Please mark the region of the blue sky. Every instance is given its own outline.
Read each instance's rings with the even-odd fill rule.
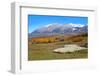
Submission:
[[[28,15],[28,33],[30,33],[35,30],[46,25],[54,23],[65,24],[73,23],[74,24],[78,24],[87,25],[88,23],[88,17],[82,17],[68,16],[52,16],[48,15],[50,16],[44,15]]]

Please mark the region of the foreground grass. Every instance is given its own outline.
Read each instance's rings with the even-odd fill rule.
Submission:
[[[28,55],[28,59],[29,61],[34,60],[46,60],[59,59],[72,59],[83,58],[87,58],[88,56],[88,51],[86,50],[82,50],[70,53],[70,52],[63,54],[58,53],[54,53],[53,50],[64,46],[64,45],[68,43],[66,42],[57,42],[55,43],[50,43],[44,44],[46,43],[36,44],[29,44]]]
[[[62,36],[64,37],[60,36],[57,36],[48,38],[48,37],[44,39],[45,38],[37,38],[39,39],[35,38],[35,42],[33,37],[33,42],[30,38],[29,42],[28,47],[28,59],[29,61],[34,60],[48,60],[63,59],[75,59],[84,58],[88,58],[88,49],[84,50],[76,51],[71,53],[69,52],[63,54],[59,53],[55,53],[52,51],[58,48],[64,47],[64,45],[74,44],[79,45],[79,46],[88,48],[88,41],[87,43],[88,39],[87,41],[88,37],[87,34],[80,34],[82,35],[70,36],[72,37]],[[52,39],[56,39],[57,40],[52,40]],[[50,40],[51,38],[52,42]],[[48,40],[49,38],[49,42]]]

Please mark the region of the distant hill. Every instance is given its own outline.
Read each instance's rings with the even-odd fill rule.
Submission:
[[[49,24],[42,27],[33,31],[32,33],[29,33],[29,38],[34,37],[47,36],[57,35],[64,34],[68,35],[73,34],[86,33],[88,32],[88,26],[86,25],[76,24],[72,24],[72,23],[61,25],[63,24],[54,23],[53,24]]]

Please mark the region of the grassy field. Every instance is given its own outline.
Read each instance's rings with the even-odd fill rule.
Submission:
[[[28,49],[28,59],[29,61],[34,60],[45,60],[60,59],[72,59],[83,58],[87,58],[88,56],[88,48],[87,50],[83,50],[70,53],[72,52],[70,52],[62,54],[58,53],[54,53],[53,50],[59,48],[60,48],[67,44],[76,44],[83,47],[87,47],[87,35],[81,34],[83,35],[71,36],[72,37],[62,36],[64,37],[59,36],[46,38],[48,40],[44,41],[45,40],[45,37],[43,41],[43,37],[42,39],[37,38],[39,39],[35,38],[35,41],[34,38],[30,39],[29,38]],[[53,40],[50,40],[51,39]]]

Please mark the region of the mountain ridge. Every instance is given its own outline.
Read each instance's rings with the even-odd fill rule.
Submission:
[[[88,32],[88,26],[87,25],[77,24],[70,23],[68,24],[63,24],[55,23],[51,23],[53,24],[49,24],[42,27],[33,31],[33,32],[29,34],[29,37],[40,36],[38,35],[42,36],[46,36],[47,34],[47,36],[52,35],[67,34],[73,34],[82,33],[86,32],[84,33]]]

